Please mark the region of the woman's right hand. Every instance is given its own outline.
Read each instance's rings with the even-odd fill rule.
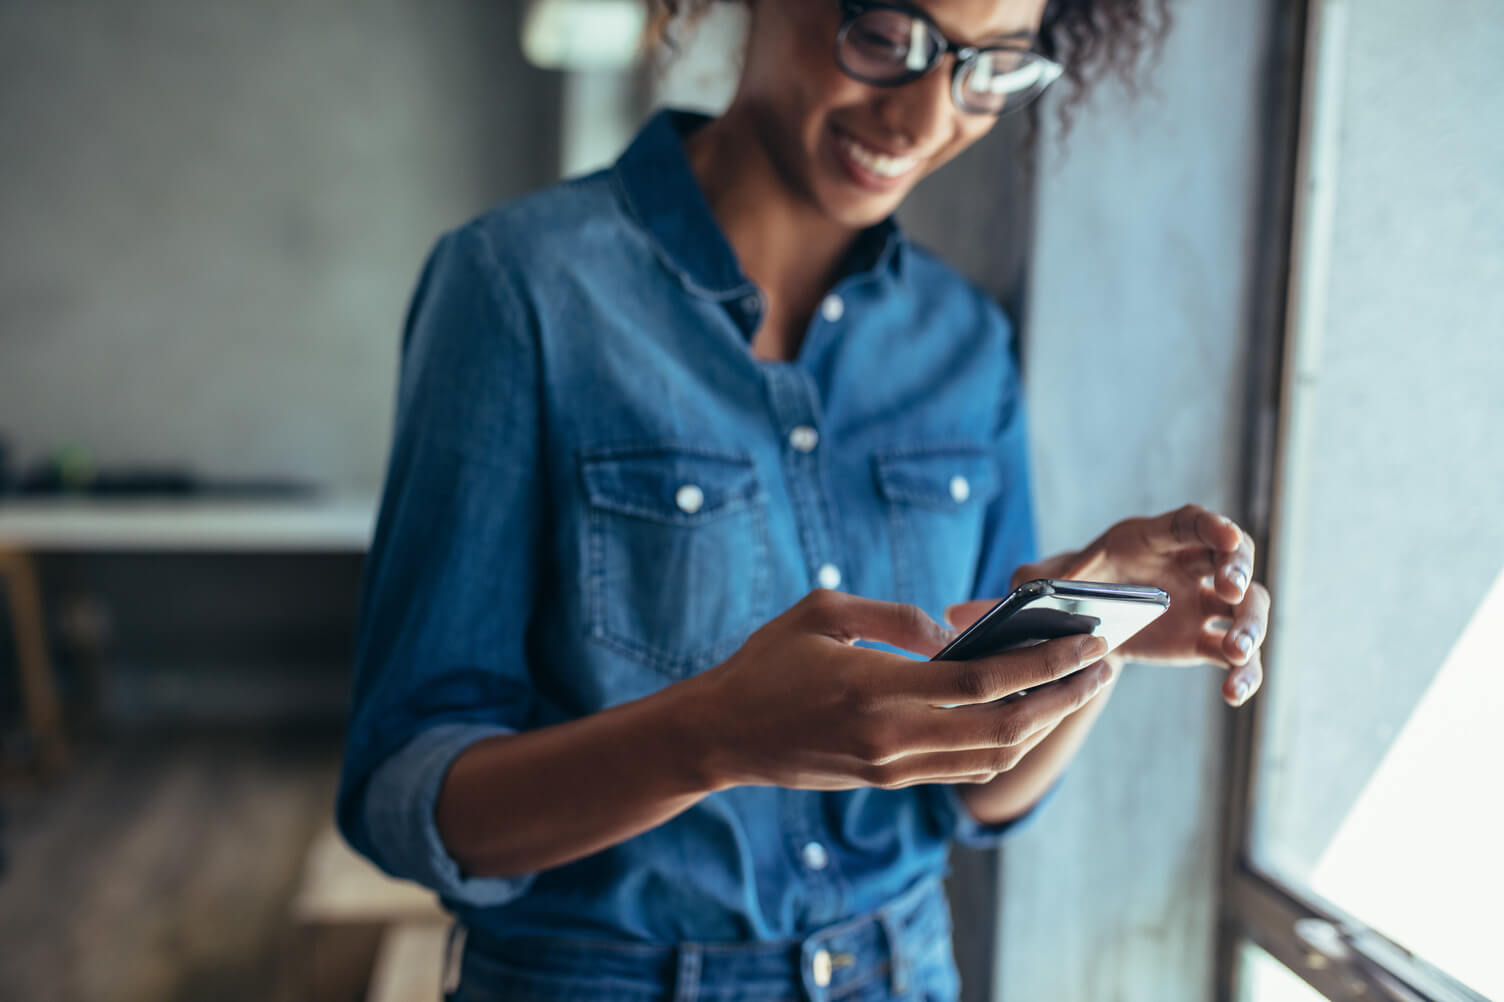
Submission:
[[[680,684],[695,689],[692,700],[710,757],[706,764],[716,789],[740,785],[772,785],[805,789],[896,788],[931,782],[985,782],[1012,768],[1064,718],[1087,704],[1111,679],[1103,641],[1091,636],[1069,637],[995,656],[967,661],[919,661],[889,652],[854,646],[858,639],[881,642],[930,657],[955,635],[915,606],[869,599],[819,588],[755,632],[729,660]],[[1015,701],[994,701],[1025,689],[1033,691]]]

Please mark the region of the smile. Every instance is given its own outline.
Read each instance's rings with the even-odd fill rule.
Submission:
[[[920,161],[916,157],[893,157],[865,147],[843,133],[837,133],[837,141],[850,158],[864,169],[884,179],[896,179],[914,170]]]

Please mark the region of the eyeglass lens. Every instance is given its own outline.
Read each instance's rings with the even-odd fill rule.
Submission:
[[[878,84],[900,84],[916,78],[932,67],[943,51],[945,43],[924,19],[894,8],[879,7],[863,10],[848,21],[840,36],[839,61],[845,71],[866,82]],[[954,100],[966,111],[985,114],[997,114],[1026,104],[1059,75],[1053,64],[1026,49],[988,49],[978,53],[959,68],[953,90]]]

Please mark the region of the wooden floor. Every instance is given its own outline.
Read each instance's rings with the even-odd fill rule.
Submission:
[[[291,936],[287,913],[309,840],[330,814],[339,758],[337,735],[241,731],[233,734],[123,735],[81,749],[69,773],[46,785],[9,782],[0,791],[6,810],[0,837],[9,867],[0,880],[0,999],[64,1002],[234,1002],[280,998]]]

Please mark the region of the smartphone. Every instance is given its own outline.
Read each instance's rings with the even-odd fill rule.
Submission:
[[[1105,638],[1110,652],[1154,621],[1170,607],[1169,594],[1156,587],[1057,579],[1037,579],[1020,585],[942,649],[931,660],[970,660],[1071,635],[1090,634]],[[1019,691],[1006,699],[1025,695]]]

